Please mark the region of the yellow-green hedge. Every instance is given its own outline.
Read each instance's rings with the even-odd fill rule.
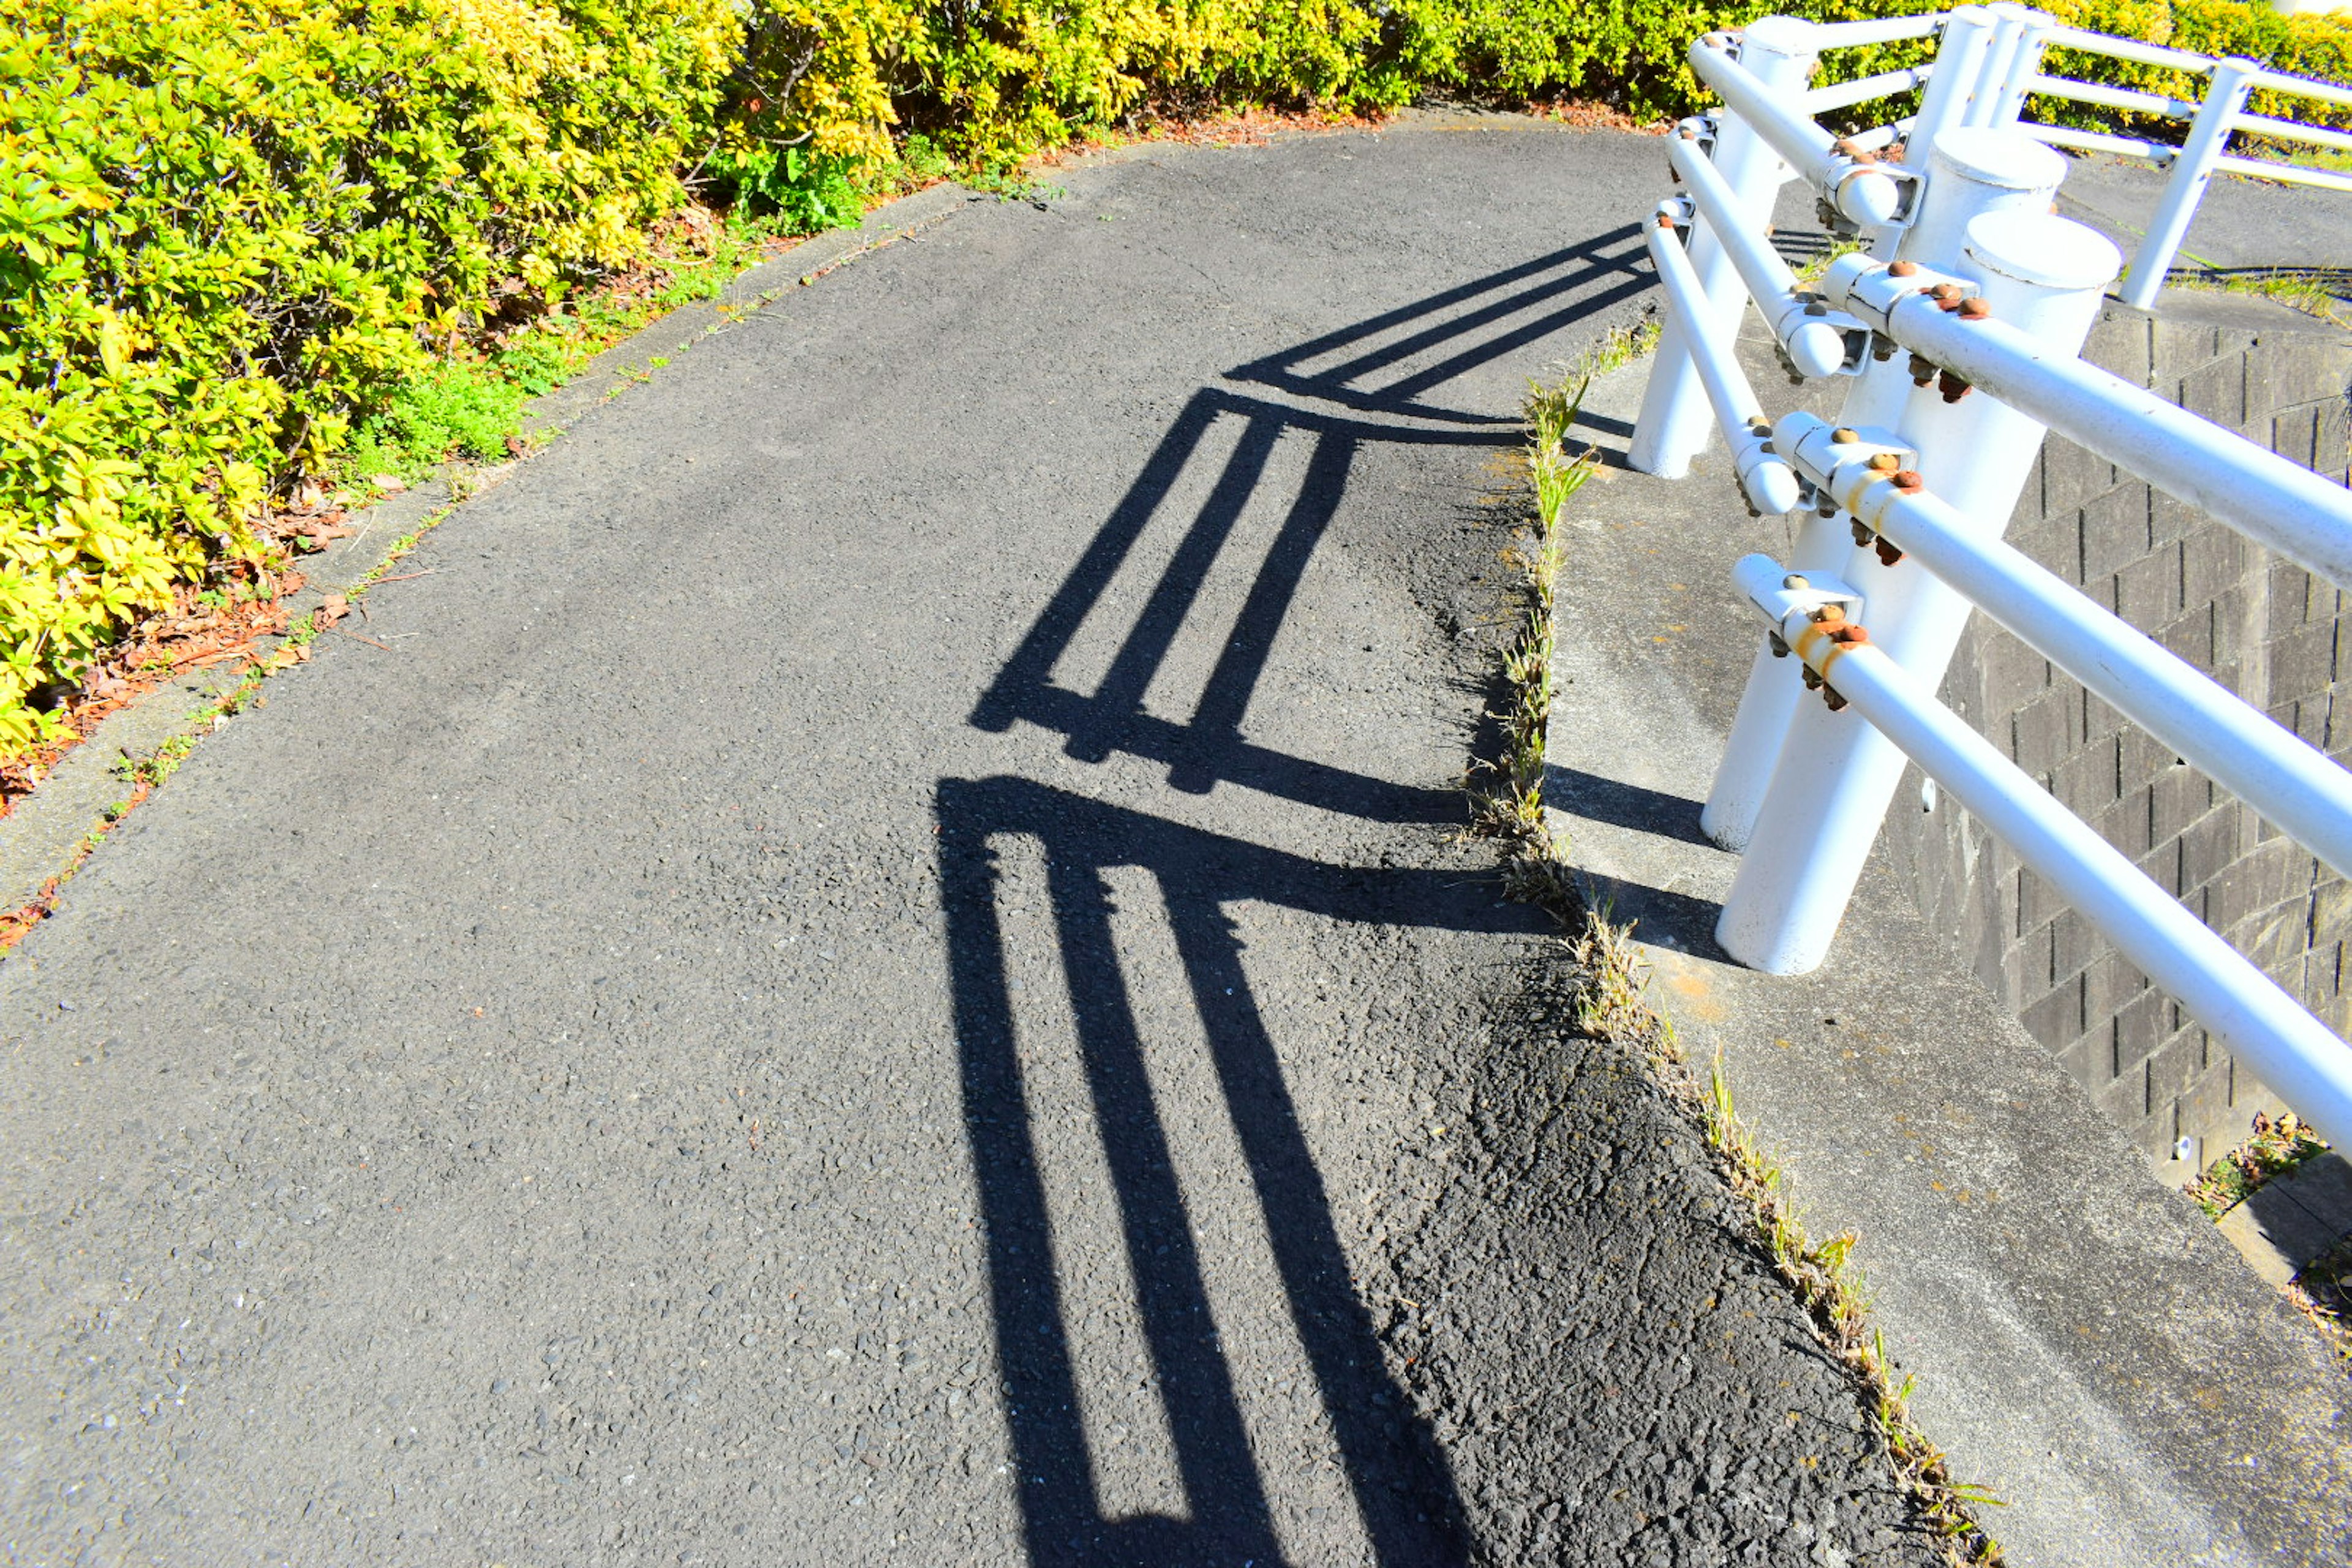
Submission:
[[[727,0],[0,0],[0,746],[19,750],[45,730],[35,704],[131,618],[223,557],[250,551],[247,523],[270,484],[337,449],[352,417],[465,327],[509,277],[539,284],[629,257],[647,220],[678,200],[678,169],[732,65],[740,25]]]
[[[648,224],[683,198],[682,170],[761,168],[765,184],[807,178],[813,212],[833,212],[845,179],[880,181],[914,133],[964,163],[992,167],[1149,108],[1260,104],[1380,110],[1436,88],[1508,97],[1571,92],[1607,98],[1643,116],[1685,112],[1697,97],[1683,53],[1699,33],[1785,8],[1827,20],[1888,11],[1860,0],[1691,7],[1662,0],[0,0],[0,754],[21,751],[51,727],[42,710],[91,654],[183,584],[253,549],[248,523],[270,489],[332,461],[354,425],[517,291],[543,296],[638,254]],[[2059,0],[2060,14],[2086,26],[2268,58],[2292,71],[2352,80],[2352,27],[2226,0]],[[2108,80],[2147,75],[2109,62]]]

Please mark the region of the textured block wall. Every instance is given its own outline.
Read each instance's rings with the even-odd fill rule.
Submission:
[[[2352,888],[2027,647],[1978,616],[1946,680],[1945,700],[2341,1034],[2352,1029],[2352,985],[2344,957],[2352,929]],[[1947,800],[1929,807],[1915,769],[1895,804],[1885,846],[1928,916],[1970,957],[1979,974],[2174,1182],[2243,1138],[2252,1114],[2279,1103],[1972,819]],[[2011,522],[2011,542],[2341,762],[2352,754],[2352,643],[2346,595],[2075,446],[2052,437]],[[2263,300],[2172,291],[2152,315],[2111,303],[2095,331],[2085,356],[2340,482],[2347,480],[2352,335]],[[2189,1162],[2173,1159],[2180,1137],[2200,1141]]]

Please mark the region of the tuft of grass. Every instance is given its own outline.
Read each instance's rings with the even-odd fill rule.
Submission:
[[[2352,274],[2339,268],[2306,269],[2277,268],[2263,272],[2228,272],[2185,252],[2181,258],[2211,269],[2204,272],[2177,271],[2165,279],[2168,287],[2251,295],[2269,299],[2340,329],[2352,330]]]
[[[397,386],[384,407],[364,420],[355,432],[349,461],[362,476],[390,475],[411,482],[452,458],[489,460],[508,456],[508,439],[518,431],[528,392],[491,363],[476,360],[450,360],[436,364]]]
[[[2290,1298],[2333,1344],[2340,1356],[2352,1364],[2352,1239],[2347,1239],[2307,1265],[2293,1283]]]
[[[2216,1219],[2272,1180],[2292,1173],[2309,1159],[2328,1150],[2330,1146],[2290,1111],[2274,1121],[2263,1112],[2254,1116],[2249,1140],[2214,1162],[2187,1190],[2189,1196]]]
[[[1479,771],[1493,777],[1474,784],[1475,820],[1480,832],[1511,840],[1518,848],[1515,858],[1538,863],[1550,861],[1540,794],[1548,714],[1553,693],[1552,673],[1554,587],[1563,562],[1560,516],[1567,502],[1589,479],[1597,460],[1591,451],[1571,457],[1563,446],[1589,383],[1589,376],[1570,391],[1567,384],[1532,386],[1526,406],[1531,438],[1525,455],[1537,502],[1533,531],[1517,538],[1505,557],[1522,574],[1525,600],[1521,627],[1503,657],[1507,700],[1504,710],[1489,714],[1502,731],[1502,756]]]

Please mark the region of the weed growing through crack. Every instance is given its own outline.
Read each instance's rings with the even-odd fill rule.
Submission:
[[[2304,1163],[2331,1147],[2290,1111],[2274,1120],[2263,1113],[2254,1117],[2249,1140],[2214,1162],[2187,1191],[2206,1213],[2216,1219],[2270,1181],[2294,1173]]]
[[[1822,1343],[1857,1378],[1897,1476],[1940,1537],[1949,1562],[1981,1568],[2004,1563],[2000,1547],[1969,1510],[2003,1505],[1988,1489],[1953,1477],[1944,1454],[1928,1440],[1907,1412],[1914,1378],[1896,1374],[1881,1333],[1869,1323],[1870,1300],[1853,1250],[1859,1238],[1850,1231],[1819,1241],[1811,1237],[1788,1191],[1784,1173],[1739,1117],[1719,1054],[1702,1082],[1682,1051],[1670,1022],[1647,1001],[1646,973],[1629,925],[1616,925],[1604,913],[1579,907],[1554,910],[1574,923],[1571,953],[1579,973],[1576,1016],[1580,1030],[1641,1049],[1665,1091],[1697,1122],[1724,1181],[1746,1207],[1779,1272],[1793,1289]]]
[[[1564,446],[1590,378],[1570,391],[1567,385],[1532,387],[1526,409],[1532,436],[1525,456],[1537,500],[1534,531],[1517,540],[1506,558],[1520,571],[1527,591],[1527,607],[1519,632],[1505,653],[1506,707],[1491,716],[1500,725],[1503,755],[1482,770],[1496,776],[1474,785],[1479,830],[1514,841],[1514,864],[1525,862],[1525,875],[1555,859],[1546,840],[1540,789],[1544,763],[1546,723],[1552,690],[1554,586],[1562,563],[1561,514],[1568,501],[1589,478],[1597,460],[1591,452],[1570,457]]]
[[[1969,1511],[2001,1503],[1983,1488],[1958,1480],[1907,1413],[1912,1379],[1897,1375],[1874,1327],[1851,1232],[1815,1242],[1790,1197],[1782,1172],[1740,1119],[1719,1058],[1702,1082],[1685,1058],[1670,1022],[1648,1001],[1645,971],[1629,927],[1586,905],[1572,879],[1565,850],[1545,827],[1540,786],[1550,699],[1554,586],[1562,563],[1561,511],[1592,470],[1594,454],[1569,457],[1565,445],[1591,379],[1589,370],[1556,385],[1534,387],[1524,408],[1531,436],[1527,460],[1538,513],[1535,535],[1516,552],[1528,588],[1528,619],[1503,658],[1508,690],[1501,713],[1502,757],[1483,771],[1501,775],[1496,787],[1473,790],[1478,827],[1506,844],[1506,885],[1513,896],[1543,905],[1569,931],[1578,982],[1573,1012],[1579,1032],[1638,1048],[1666,1091],[1699,1127],[1723,1180],[1747,1209],[1777,1268],[1797,1295],[1822,1342],[1854,1375],[1898,1477],[1942,1542],[1948,1561],[1980,1567],[2002,1563],[2000,1548]]]

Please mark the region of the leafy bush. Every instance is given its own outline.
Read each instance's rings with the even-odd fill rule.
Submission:
[[[707,128],[740,30],[728,0],[0,0],[0,749],[20,749],[55,728],[38,706],[132,616],[168,604],[173,584],[255,552],[249,522],[273,480],[322,463],[343,446],[352,423],[482,321],[501,288],[544,293],[635,254],[646,220],[677,203],[681,156]]]
[[[1694,9],[1668,0],[0,0],[0,755],[54,730],[41,708],[93,653],[183,584],[255,556],[253,519],[271,489],[337,459],[408,469],[452,450],[493,451],[520,395],[551,387],[580,357],[580,342],[547,335],[481,362],[483,332],[637,257],[693,176],[767,226],[806,231],[855,220],[863,192],[921,183],[956,165],[1000,174],[1028,153],[1141,116],[1224,106],[1389,109],[1434,88],[1512,99],[1571,91],[1607,99],[1643,117],[1685,113],[1701,100],[1684,53],[1700,33],[1784,8],[1825,20],[1885,13],[1863,0],[1748,0]],[[2056,0],[2063,17],[2095,29],[2253,56],[2304,74],[2352,80],[2352,26],[2227,0]],[[2095,61],[2101,79],[2163,89],[2165,73]],[[716,267],[674,281],[655,303],[715,287]],[[1916,44],[1841,62],[1862,70],[1917,54]]]

